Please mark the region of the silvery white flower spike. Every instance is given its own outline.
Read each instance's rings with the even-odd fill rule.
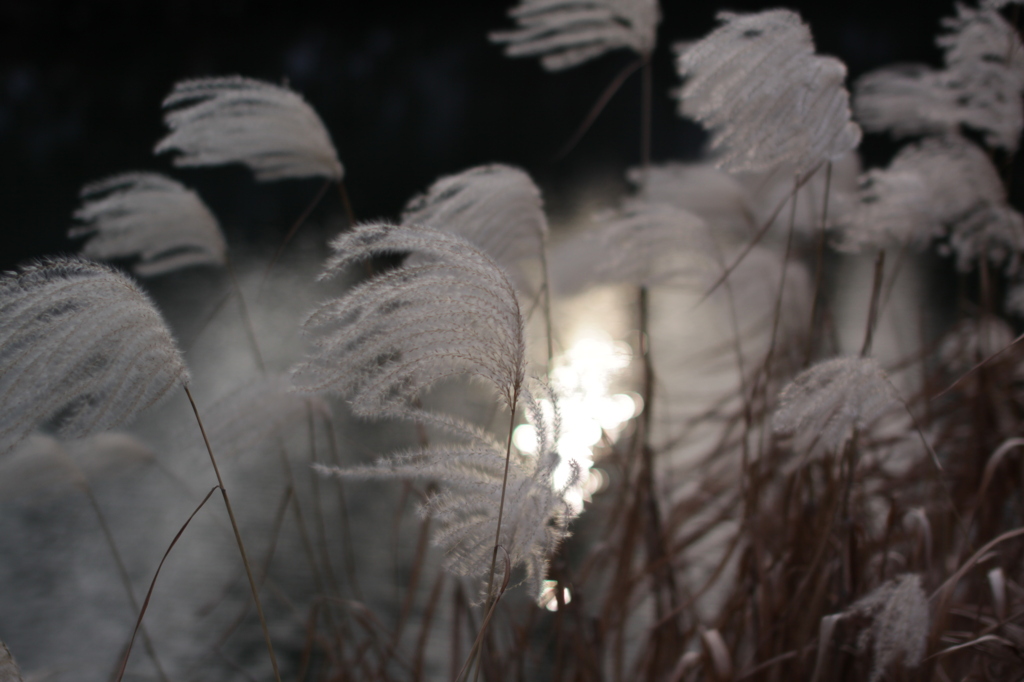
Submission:
[[[433,542],[444,549],[446,569],[458,575],[487,579],[491,565],[506,456],[504,444],[477,443],[470,445],[439,445],[382,458],[375,465],[348,469],[320,467],[321,473],[356,479],[379,478],[421,478],[439,482],[443,490],[428,499],[421,510],[439,523]],[[500,544],[508,553],[512,566],[525,565],[527,582],[533,594],[539,594],[541,581],[545,577],[547,562],[561,541],[569,535],[568,524],[576,513],[565,499],[566,490],[578,485],[578,473],[560,491],[552,485],[552,476],[561,459],[555,447],[558,436],[558,417],[546,419],[540,405],[524,387],[523,398],[538,433],[537,456],[512,455],[510,459]]]
[[[804,371],[783,389],[779,397],[779,407],[771,420],[775,433],[794,434],[797,439],[797,449],[804,449],[816,442],[826,449],[838,449],[850,436],[853,430],[864,428],[886,411],[897,398],[894,389],[882,369],[874,359],[866,357],[843,357],[821,362]]]
[[[991,4],[977,9],[957,4],[957,17],[945,18],[943,22],[950,32],[937,38],[937,43],[945,52],[946,69],[938,70],[916,64],[887,67],[863,76],[855,85],[854,106],[858,120],[868,131],[887,132],[896,137],[912,135],[957,133],[961,125],[983,133],[986,144],[1012,151],[1016,150],[1024,122],[1024,46],[1016,29],[1003,18]]]
[[[326,129],[317,114],[299,94],[285,87],[240,76],[229,76],[179,81],[164,101],[165,121],[171,132],[156,145],[155,153],[174,151],[180,153],[172,159],[176,166],[204,166],[241,163],[249,167],[260,182],[292,178],[321,177],[340,182],[343,169]]]
[[[375,276],[337,299],[326,302],[305,322],[305,330],[314,336],[316,348],[311,357],[293,372],[293,383],[305,392],[330,391],[350,396],[355,413],[365,416],[381,416],[404,406],[436,382],[461,373],[486,380],[510,406],[525,377],[523,321],[515,291],[501,268],[487,255],[457,235],[424,227],[365,224],[339,236],[331,244],[336,254],[329,259],[321,279],[332,278],[350,264],[383,254],[416,253],[421,259]]]
[[[82,206],[74,212],[74,218],[82,223],[68,231],[71,238],[86,237],[81,254],[95,261],[137,257],[138,261],[131,268],[140,277],[160,275],[185,267],[200,265],[221,265],[225,263],[227,245],[216,219],[196,193],[174,180],[158,173],[135,172],[116,175],[87,185],[80,192]]]
[[[1005,188],[989,156],[979,147],[959,136],[952,135],[942,138],[931,138],[903,148],[887,170],[874,172],[871,177],[873,185],[886,185],[877,197],[882,203],[874,203],[875,198],[870,191],[860,199],[871,205],[867,215],[861,216],[861,221],[881,212],[905,216],[902,231],[905,240],[927,243],[930,239],[944,237],[949,239],[943,250],[955,252],[958,270],[969,271],[982,256],[1012,274],[1019,266],[1024,248],[1024,218],[1008,204]],[[882,227],[881,222],[871,226],[860,221],[859,228],[865,231],[867,241],[871,241],[870,233]],[[899,225],[890,225],[895,231],[899,231]]]
[[[492,32],[489,37],[492,42],[506,44],[506,55],[513,57],[540,56],[543,67],[549,71],[558,71],[574,67],[614,49],[625,48],[632,50],[647,59],[655,47],[657,26],[661,18],[657,0],[521,0],[520,4],[509,11],[509,16],[518,23],[518,29]]]
[[[860,143],[860,128],[850,120],[845,67],[838,59],[816,56],[810,31],[795,12],[778,9],[754,14],[719,13],[720,26],[700,41],[677,46],[677,71],[684,81],[678,92],[680,115],[692,117],[712,130],[712,148],[719,151],[718,164],[727,171],[767,170],[782,163],[791,163],[801,172],[811,171],[824,161],[838,159]]]
[[[859,647],[863,652],[870,643],[875,657],[869,682],[876,682],[882,678],[887,668],[902,657],[902,664],[910,669],[918,666],[924,658],[930,626],[930,613],[927,596],[922,589],[920,574],[906,574],[881,585],[852,605],[845,613],[864,615],[872,618],[872,623],[859,637]]]
[[[902,169],[895,164],[890,169],[871,169],[860,178],[857,197],[840,219],[841,232],[834,245],[841,251],[859,252],[870,249],[898,248],[905,244],[925,245],[931,240],[933,226],[931,215],[932,195],[922,174],[910,169]]]
[[[159,313],[145,294],[126,277],[108,267],[75,258],[47,260],[0,276],[0,454],[7,452],[37,427],[47,426],[63,437],[81,437],[121,424],[163,397],[177,383],[187,384],[189,376],[179,350]]]
[[[1008,22],[994,9],[985,7],[976,9],[957,3],[957,16],[942,20],[951,33],[938,37],[937,44],[944,49],[950,80],[948,85],[958,96],[957,103],[963,108],[962,121],[969,127],[984,132],[987,144],[1013,151],[1017,149],[1024,121],[1024,45],[1016,28]]]
[[[924,65],[904,64],[879,69],[864,75],[855,82],[853,93],[853,105],[856,119],[865,130],[871,132],[885,131],[898,138],[915,135],[944,133],[955,130],[965,114],[957,103],[957,95],[948,85],[947,74]]]
[[[491,164],[472,168],[460,173],[439,178],[425,193],[411,199],[402,215],[402,223],[406,225],[421,225],[462,236],[486,253],[510,273],[523,291],[528,290],[523,274],[518,267],[522,259],[540,258],[549,232],[540,191],[527,173],[517,168],[500,164]]]

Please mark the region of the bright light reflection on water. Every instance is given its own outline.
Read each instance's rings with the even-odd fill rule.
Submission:
[[[557,581],[551,580],[544,580],[541,592],[539,596],[538,603],[550,611],[556,611],[558,608],[557,594],[556,596]],[[569,588],[563,588],[563,603],[567,604],[571,602],[571,594]]]
[[[578,513],[592,495],[603,487],[608,476],[594,468],[593,449],[605,438],[614,442],[628,421],[642,411],[642,401],[637,394],[611,392],[611,386],[632,361],[632,350],[627,343],[615,340],[602,330],[587,330],[562,354],[554,359],[551,380],[557,395],[562,427],[557,446],[561,461],[553,476],[552,485],[559,490],[564,489],[574,475],[573,462],[578,468],[581,481],[566,491],[566,499]],[[524,424],[515,428],[512,442],[521,453],[536,455],[538,446],[537,431],[533,424]],[[550,402],[541,400],[547,418],[553,416],[553,407]]]

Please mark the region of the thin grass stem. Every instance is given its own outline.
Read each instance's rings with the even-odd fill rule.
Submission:
[[[188,386],[183,384],[184,389],[194,413],[216,476],[239,550],[246,573],[270,658],[275,681],[281,682],[279,668],[259,594],[246,551],[228,494],[223,482],[220,472],[196,404]]]

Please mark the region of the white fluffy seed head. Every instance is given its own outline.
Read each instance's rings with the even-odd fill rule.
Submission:
[[[898,398],[885,373],[873,358],[843,357],[821,362],[804,371],[782,390],[779,396],[779,406],[773,417],[772,426],[776,433],[794,435],[797,449],[805,449],[816,443],[829,450],[835,450],[842,446],[855,429],[863,429],[887,410]]]
[[[511,405],[525,377],[525,352],[522,315],[515,292],[504,272],[491,258],[459,236],[423,227],[366,223],[332,241],[333,255],[320,278],[330,278],[351,264],[374,256],[417,253],[418,261],[381,273],[336,299],[324,303],[305,323],[305,330],[314,337],[315,349],[310,358],[293,371],[293,383],[304,392],[330,391],[350,396],[355,412],[365,416],[381,416],[411,402],[432,385],[454,375],[469,375],[485,380]]]
[[[917,63],[883,68],[861,77],[855,85],[854,106],[858,121],[870,132],[887,132],[896,137],[929,134],[956,134],[962,125],[982,133],[986,144],[1013,152],[1017,149],[1024,120],[1024,46],[1015,28],[1004,19],[991,2],[979,9],[957,4],[957,16],[944,19],[943,23],[949,32],[939,37],[936,42],[945,51],[946,68],[938,70]]]
[[[524,170],[501,164],[491,164],[471,168],[460,173],[440,178],[424,193],[411,199],[401,216],[404,225],[420,225],[459,235],[485,252],[510,274],[520,291],[530,291],[527,274],[520,268],[525,259],[540,259],[547,239],[548,226],[540,190]]]
[[[81,254],[88,258],[98,260],[139,258],[132,268],[137,275],[144,277],[160,275],[185,267],[197,265],[221,265],[225,263],[227,246],[216,219],[197,194],[176,181],[158,173],[135,172],[116,175],[87,185],[79,192],[83,204],[74,212],[74,218],[81,223],[68,232],[70,238],[86,238]]]
[[[645,58],[649,57],[655,46],[657,26],[660,20],[660,11],[657,0],[521,0],[519,5],[509,10],[509,17],[517,21],[518,29],[492,32],[489,37],[492,42],[506,44],[506,55],[513,57],[540,56],[543,67],[549,71],[558,71],[574,67],[612,50],[623,48],[631,49]]]
[[[783,163],[793,164],[799,172],[807,172],[822,162],[840,158],[860,143],[861,129],[850,120],[845,66],[837,59],[816,56],[810,31],[794,11],[778,9],[753,14],[719,13],[720,26],[700,41],[678,45],[676,67],[684,82],[678,92],[680,115],[694,118],[712,130],[712,148],[719,151],[718,164],[727,171],[764,171]]]
[[[902,664],[910,669],[920,664],[926,652],[928,635],[930,628],[930,613],[927,596],[922,588],[920,574],[905,574],[880,586],[851,606],[846,613],[872,617],[872,623],[861,635],[859,645],[863,652],[870,643],[875,657],[869,682],[876,682],[882,678],[887,668],[902,657]]]
[[[47,427],[64,437],[80,437],[119,425],[162,398],[174,385],[188,382],[188,373],[176,344],[152,302],[131,280],[108,267],[75,258],[63,258],[44,261],[0,276],[0,454],[8,451],[37,427]]]
[[[444,549],[444,567],[454,574],[479,579],[485,586],[490,572],[505,470],[506,455],[504,443],[488,442],[467,432],[468,445],[437,445],[384,458],[371,466],[343,469],[320,467],[322,473],[356,479],[379,478],[425,479],[437,482],[442,490],[427,500],[421,511],[437,521],[434,543]],[[553,476],[561,460],[557,450],[559,423],[556,402],[554,418],[547,417],[539,402],[524,387],[522,400],[538,433],[538,452],[534,457],[511,453],[499,545],[508,553],[511,566],[525,566],[527,585],[533,595],[539,594],[549,558],[569,533],[568,524],[577,513],[566,500],[566,491],[579,485],[578,472],[559,489],[553,486]],[[498,576],[503,572],[499,560]]]
[[[176,166],[206,166],[241,163],[249,167],[260,182],[291,178],[320,177],[341,181],[343,169],[326,129],[316,112],[296,93],[288,88],[240,76],[187,79],[178,82],[164,101],[165,122],[171,132],[155,146],[155,153],[178,151],[173,161]]]

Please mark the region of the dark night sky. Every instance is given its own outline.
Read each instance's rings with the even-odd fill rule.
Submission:
[[[282,233],[317,189],[320,181],[294,181],[259,187],[242,168],[178,171],[149,152],[163,131],[159,105],[176,80],[193,76],[239,74],[279,82],[285,79],[317,109],[336,142],[355,210],[361,218],[395,217],[406,200],[439,176],[492,160],[521,165],[534,175],[556,215],[572,206],[574,186],[592,179],[620,178],[623,168],[638,161],[639,78],[628,81],[580,145],[561,161],[552,160],[606,86],[634,57],[623,50],[559,75],[544,72],[535,59],[509,59],[487,41],[486,32],[512,26],[504,14],[511,1],[461,0],[446,2],[251,2],[244,0],[127,0],[103,2],[54,2],[50,0],[0,0],[0,193],[6,234],[0,267],[7,268],[33,255],[74,249],[64,238],[81,184],[118,172],[141,169],[166,170],[199,190],[224,222],[229,238],[259,240]],[[854,77],[879,65],[910,60],[940,63],[933,41],[941,16],[953,13],[952,1],[867,0],[845,3],[803,0],[785,5],[799,10],[812,27],[819,52],[842,57]],[[655,160],[694,158],[702,141],[698,128],[677,118],[668,91],[677,85],[669,48],[674,41],[699,38],[713,27],[716,10],[756,11],[775,5],[752,1],[671,0],[664,4],[654,75],[653,153]],[[318,212],[339,210],[328,201]]]

